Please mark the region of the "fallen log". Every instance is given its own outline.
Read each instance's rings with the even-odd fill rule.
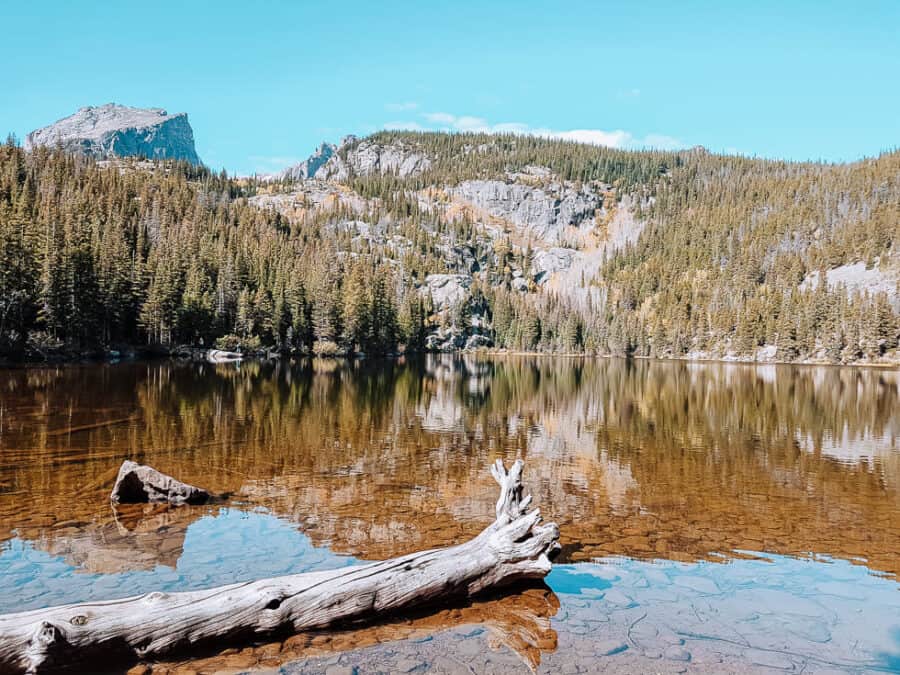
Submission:
[[[542,525],[538,508],[528,512],[531,496],[523,496],[521,459],[507,471],[499,460],[490,469],[500,488],[495,521],[470,541],[454,546],[415,553],[380,562],[327,571],[278,577],[196,591],[169,593],[156,592],[117,600],[73,604],[0,616],[0,668],[35,673],[104,657],[140,659],[161,655],[191,646],[216,644],[227,638],[264,636],[280,629],[300,631],[359,621],[369,621],[449,596],[471,596],[487,589],[527,579],[543,578],[551,569],[550,557],[558,550],[559,529],[554,522]]]
[[[126,459],[121,466],[110,497],[113,504],[140,503],[167,503],[175,505],[188,504],[202,504],[210,500],[210,494],[205,490],[182,482],[147,465],[141,465]]]
[[[230,363],[242,361],[245,357],[241,353],[215,349],[210,349],[206,354],[207,360],[212,363]]]

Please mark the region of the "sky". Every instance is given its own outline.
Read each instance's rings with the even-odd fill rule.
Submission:
[[[567,138],[622,147],[676,147],[702,145],[712,150],[784,159],[846,161],[900,147],[900,0],[705,2],[696,1],[594,2],[465,1],[213,2],[156,0],[151,3],[0,0],[0,134],[24,135],[86,106],[111,102],[188,113],[199,154],[208,166],[240,174],[273,171],[306,158],[321,141],[390,128],[509,131]]]

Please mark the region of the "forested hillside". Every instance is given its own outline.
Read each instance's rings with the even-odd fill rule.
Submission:
[[[133,160],[98,161],[41,147],[27,153],[11,139],[0,149],[0,354],[34,359],[58,353],[186,344],[324,354],[483,347],[664,357],[705,357],[795,361],[852,362],[896,359],[900,304],[900,152],[846,165],[781,162],[714,155],[700,149],[678,152],[625,151],[529,137],[385,132],[363,139],[349,138],[313,172],[286,171],[281,180],[233,179],[186,163]]]
[[[335,241],[322,237],[316,222],[291,227],[278,214],[249,206],[238,183],[185,163],[151,163],[144,161],[99,162],[40,148],[28,154],[9,141],[0,152],[0,350],[6,354],[40,354],[64,347],[95,349],[141,344],[211,344],[217,338],[252,349],[262,344],[298,351],[311,350],[314,337],[336,343],[356,339],[363,348],[382,352],[395,349],[399,337],[394,275],[375,259],[337,262]]]

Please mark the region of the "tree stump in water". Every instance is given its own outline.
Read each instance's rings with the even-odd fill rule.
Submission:
[[[121,466],[111,494],[112,504],[141,503],[167,503],[175,505],[188,504],[202,504],[210,500],[210,494],[203,489],[184,483],[149,466],[126,460]]]
[[[307,630],[352,621],[372,621],[396,611],[448,596],[470,596],[489,588],[546,576],[551,568],[550,558],[558,549],[559,530],[555,523],[542,524],[539,510],[527,511],[532,497],[523,495],[520,459],[507,471],[499,460],[490,469],[500,488],[495,521],[476,537],[459,545],[414,553],[385,561],[327,571],[285,576],[223,586],[207,590],[170,593],[156,592],[124,599],[74,604],[0,616],[0,669],[36,673],[103,657],[142,659],[197,644],[218,644],[228,638],[263,636],[280,629]]]

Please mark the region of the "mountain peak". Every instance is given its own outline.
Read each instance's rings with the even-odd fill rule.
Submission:
[[[277,174],[266,177],[269,179],[273,178],[277,180],[289,180],[293,181],[310,179],[315,177],[320,168],[324,166],[334,155],[338,149],[337,145],[323,141],[318,147],[315,152],[303,161],[288,167]]]
[[[100,158],[138,156],[154,159],[181,159],[197,164],[201,163],[194,145],[193,132],[185,113],[170,114],[163,108],[136,108],[110,102],[99,106],[84,106],[70,116],[28,134],[25,143],[26,150],[40,146],[59,146],[65,150]]]

